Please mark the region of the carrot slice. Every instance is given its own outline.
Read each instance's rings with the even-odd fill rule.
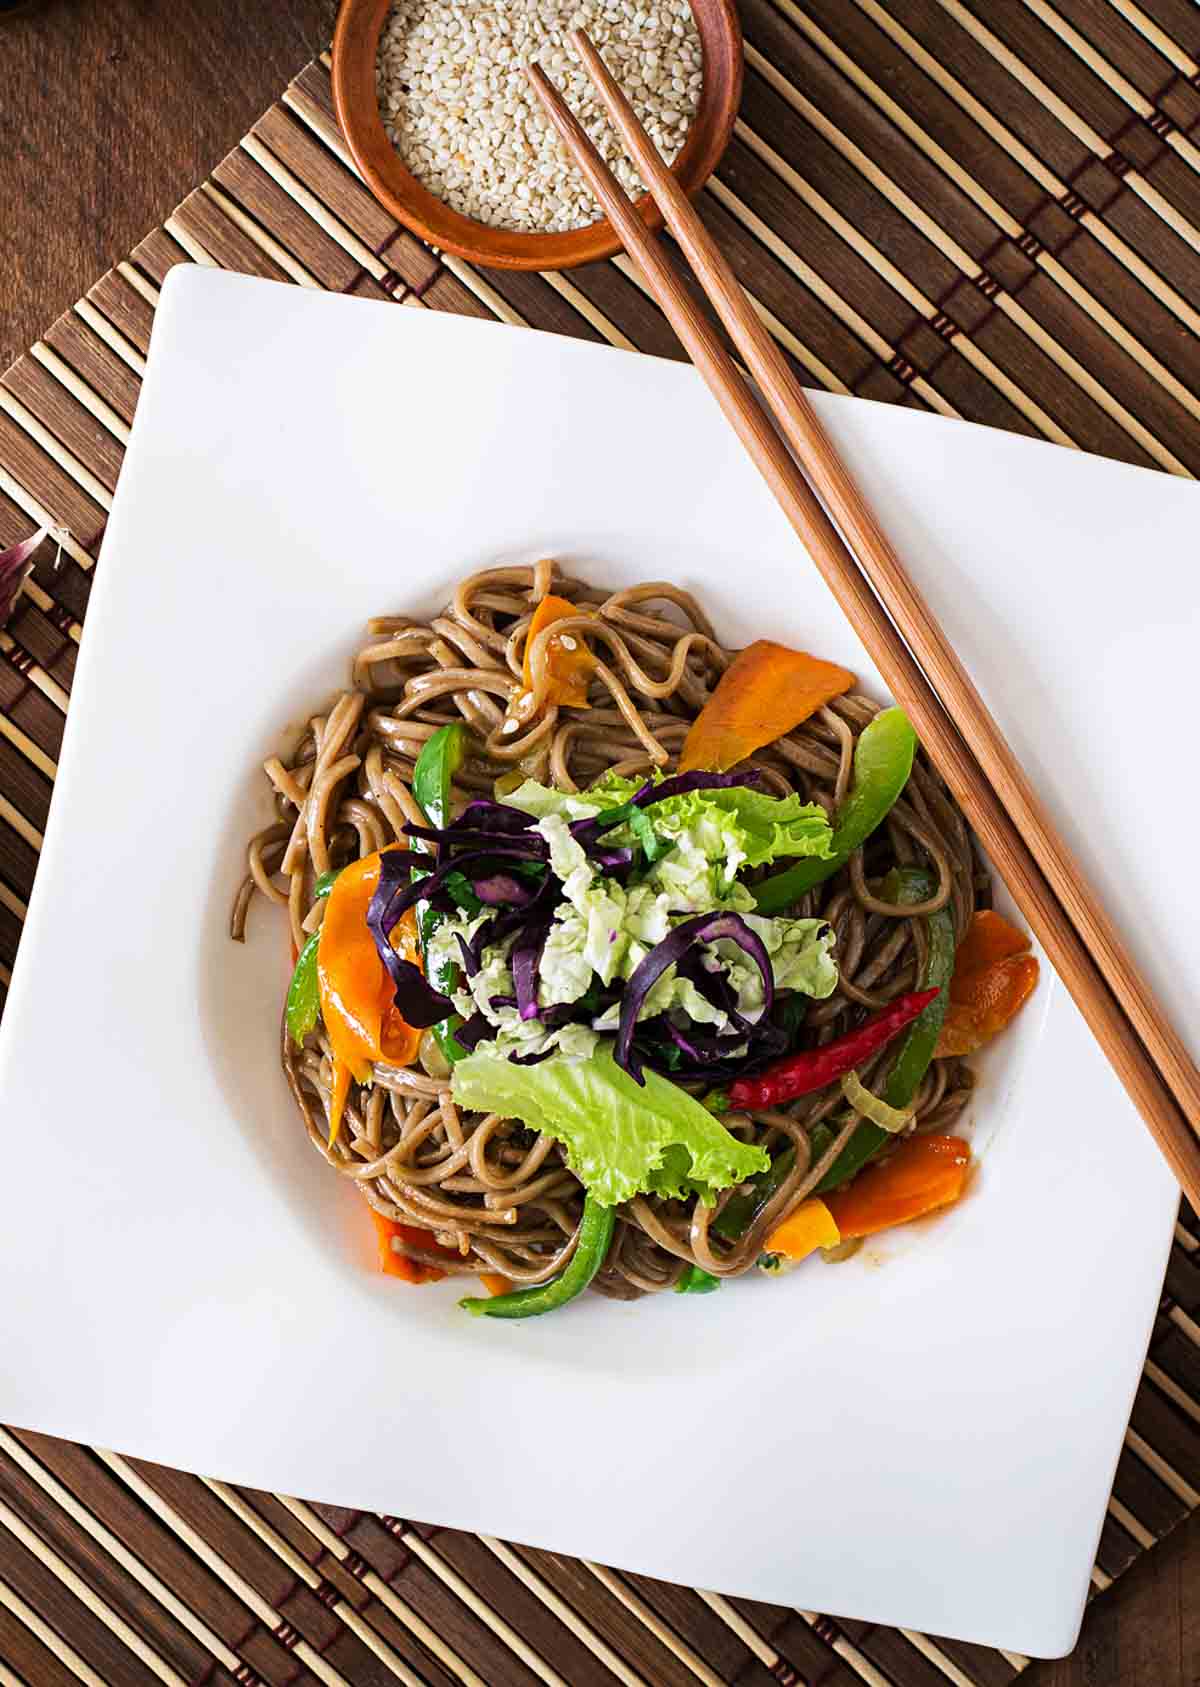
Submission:
[[[551,636],[547,642],[545,656],[550,684],[545,699],[545,703],[585,708],[589,707],[588,690],[596,659],[578,632]],[[581,615],[582,611],[565,599],[548,594],[538,605],[526,634],[523,664],[523,685],[526,692],[535,689],[531,663],[531,649],[538,635],[558,620]]]
[[[794,729],[821,707],[854,685],[854,675],[843,668],[767,640],[758,640],[739,652],[690,729],[679,762],[679,770],[726,771],[764,746]]]
[[[927,1134],[904,1139],[887,1159],[867,1168],[848,1185],[823,1197],[842,1240],[867,1236],[955,1203],[963,1193],[971,1163],[970,1146],[962,1138]]]
[[[842,1239],[829,1206],[821,1198],[813,1197],[806,1200],[767,1236],[763,1249],[768,1255],[779,1254],[792,1264],[798,1263],[820,1248],[835,1247]]]
[[[383,1272],[414,1284],[421,1284],[442,1280],[447,1274],[435,1266],[411,1259],[391,1247],[393,1237],[400,1238],[410,1245],[445,1254],[449,1258],[458,1258],[457,1252],[440,1247],[432,1233],[419,1227],[396,1223],[372,1207],[370,1211],[376,1230],[380,1268]]]
[[[405,1023],[393,1007],[393,986],[366,923],[367,911],[379,878],[380,858],[376,852],[348,865],[339,875],[329,895],[317,949],[318,986],[322,1020],[334,1054],[334,1102],[331,1112],[330,1143],[336,1140],[350,1078],[365,1081],[375,1060],[398,1066],[410,1065],[418,1051],[421,1032]],[[392,944],[405,959],[421,965],[414,910],[404,914],[392,935]]]
[[[972,1053],[1005,1028],[1032,993],[1039,979],[1039,963],[1030,951],[1030,937],[992,910],[977,911],[957,952],[949,993],[950,1001],[935,1050],[936,1058]]]

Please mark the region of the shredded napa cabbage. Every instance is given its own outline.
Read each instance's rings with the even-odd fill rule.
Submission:
[[[735,877],[743,868],[763,865],[783,856],[829,856],[831,833],[825,812],[795,795],[779,799],[739,785],[691,791],[650,804],[643,812],[654,831],[656,855],[627,886],[603,870],[571,833],[571,824],[625,805],[645,782],[610,775],[583,794],[563,793],[529,780],[500,800],[529,814],[548,845],[550,869],[561,884],[561,898],[539,961],[538,1005],[541,1009],[577,1002],[595,988],[628,982],[643,959],[679,922],[696,914],[724,911],[742,914],[767,948],[776,988],[824,999],[837,987],[833,934],[822,920],[758,917],[750,890]],[[525,1057],[553,1049],[581,1060],[591,1055],[601,1034],[616,1031],[619,1002],[597,1011],[588,1024],[549,1028],[538,1018],[523,1021],[515,1006],[495,1004],[515,994],[509,959],[515,937],[486,948],[474,979],[460,978],[454,1006],[466,1018],[479,1011],[496,1032],[477,1052]],[[639,1021],[666,1013],[722,1033],[730,1027],[729,1015],[672,966],[656,981],[638,1010]],[[737,1012],[753,1025],[765,1010],[763,979],[758,969],[735,943],[722,939],[701,947],[702,964],[723,971],[736,998]],[[490,913],[475,916],[462,911],[442,922],[430,943],[429,965],[458,964],[460,934],[469,941]],[[642,840],[627,819],[602,837],[605,848],[634,848]]]

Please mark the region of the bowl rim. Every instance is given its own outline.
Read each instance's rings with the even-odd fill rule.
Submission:
[[[429,246],[486,267],[513,270],[559,270],[611,257],[623,248],[607,217],[566,233],[528,233],[491,227],[459,213],[430,191],[405,167],[384,128],[375,87],[376,50],[392,0],[342,0],[333,36],[330,72],[335,112],[356,168],[375,197],[391,215]],[[671,167],[689,197],[699,191],[714,170],[729,143],[740,104],[744,71],[743,37],[735,0],[690,0],[702,46],[702,83],[699,101],[682,150]],[[664,220],[648,193],[636,201],[636,210],[651,230],[661,230]]]

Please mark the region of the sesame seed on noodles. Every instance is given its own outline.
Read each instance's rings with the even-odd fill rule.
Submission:
[[[633,194],[644,187],[607,120],[587,74],[566,39],[571,28],[582,27],[591,36],[662,156],[669,164],[680,154],[700,96],[702,60],[700,38],[687,0],[396,0],[384,25],[377,60],[377,89],[385,130],[410,172],[454,210],[491,226],[526,232],[563,232],[589,224],[601,214],[588,188],[554,135],[525,76],[525,65],[537,61],[557,84],[622,185]]]

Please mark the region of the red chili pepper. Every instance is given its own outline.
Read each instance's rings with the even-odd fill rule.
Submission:
[[[824,1088],[874,1055],[923,1012],[939,993],[937,988],[903,994],[861,1026],[827,1045],[783,1058],[755,1076],[737,1079],[729,1088],[730,1105],[737,1109],[769,1108]]]

